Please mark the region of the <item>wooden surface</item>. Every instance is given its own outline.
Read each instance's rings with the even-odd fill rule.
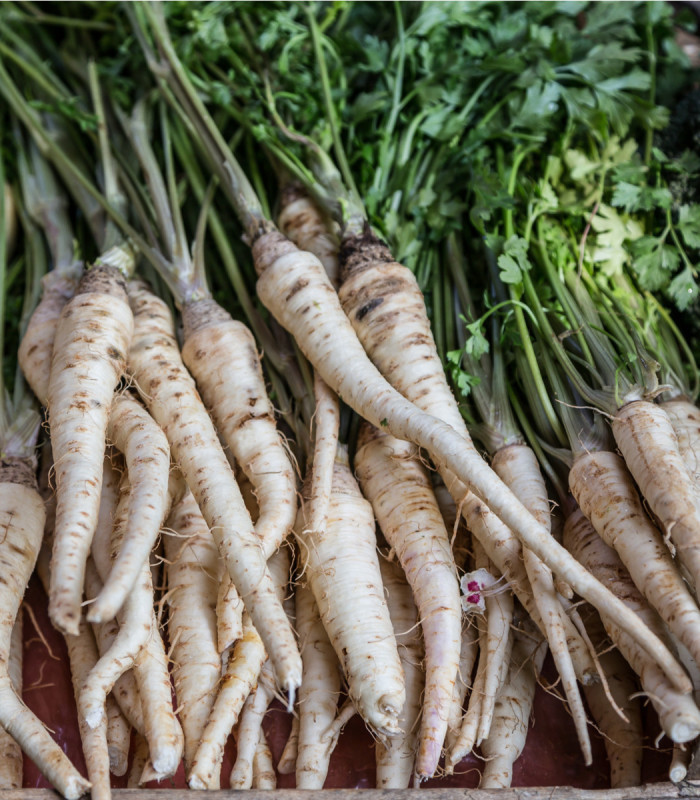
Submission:
[[[566,787],[534,787],[505,790],[445,789],[420,789],[420,796],[428,800],[679,800],[683,798],[700,798],[700,782],[685,782],[678,785],[667,783],[658,783],[625,789],[585,790]],[[113,800],[165,800],[189,800],[221,800],[230,795],[232,791],[196,791],[173,789],[147,790],[136,789],[130,790],[112,790]],[[386,800],[399,797],[406,798],[415,794],[413,790],[400,791],[365,789],[346,789],[342,790],[326,790],[320,793],[324,800]],[[20,790],[0,790],[0,800],[55,800],[60,796],[48,789],[24,789]],[[268,792],[246,791],[247,800],[251,800],[257,795],[262,800],[308,800],[310,792],[285,789],[279,789],[272,795]]]

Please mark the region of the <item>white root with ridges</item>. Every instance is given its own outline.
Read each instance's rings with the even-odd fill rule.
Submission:
[[[28,755],[56,789],[68,800],[76,800],[89,789],[90,785],[78,772],[42,724],[16,694],[9,672],[12,632],[24,592],[36,562],[44,530],[45,516],[44,503],[37,490],[32,467],[22,464],[15,467],[4,467],[0,489],[0,522],[3,532],[0,548],[0,606],[3,610],[0,628],[0,724]]]
[[[252,788],[260,790],[272,790],[276,788],[276,776],[272,756],[263,728],[261,727],[253,758],[253,771]]]
[[[139,578],[132,590],[118,618],[120,625],[116,636],[109,649],[101,655],[99,660],[86,677],[78,701],[79,715],[87,721],[88,726],[96,728],[104,718],[106,698],[119,677],[132,667],[151,635],[153,597],[152,592],[151,574],[145,562],[141,567]],[[92,544],[92,556],[101,581],[106,580],[111,564],[112,554],[118,552],[127,518],[129,499],[129,487],[128,476],[123,474],[120,484],[120,496],[111,533],[106,527],[99,526]]]
[[[119,677],[112,688],[112,694],[127,721],[139,735],[143,735],[144,725],[140,699],[132,671],[126,671]],[[119,624],[116,619],[106,623],[91,625],[96,640],[100,657],[105,656],[110,650],[119,633]],[[85,593],[88,600],[98,595],[103,584],[91,556],[86,563],[86,572]]]
[[[677,397],[660,403],[660,407],[664,410],[668,417],[677,439],[679,452],[697,488],[700,489],[700,409],[693,403],[685,397]]]
[[[657,712],[662,729],[672,741],[680,743],[688,742],[700,735],[700,712],[689,693],[681,693],[669,682],[667,677],[639,646],[613,619],[601,613],[601,619],[610,638],[639,677],[644,691]],[[634,584],[615,551],[606,545],[580,510],[576,509],[566,520],[564,531],[564,542],[567,549],[600,579],[605,580],[642,621],[659,636],[664,636],[663,624],[656,613],[648,604]]]
[[[114,391],[124,371],[127,353],[133,329],[133,319],[119,273],[112,268],[95,266],[84,276],[73,299],[63,308],[55,335],[47,400],[55,473],[57,503],[49,601],[49,613],[54,626],[64,633],[77,635],[86,561],[97,522],[102,476],[102,466],[108,417]]]
[[[618,650],[610,647],[610,643],[599,616],[589,605],[590,614],[582,611],[586,628],[596,649],[600,653],[598,657],[606,676],[610,693],[617,708],[612,705],[601,682],[584,687],[587,704],[596,726],[603,736],[606,752],[610,766],[610,788],[620,788],[641,785],[641,776],[643,745],[643,735],[641,701],[637,693],[638,685],[633,672]]]
[[[659,521],[665,534],[673,544],[677,558],[687,572],[691,584],[697,593],[700,586],[700,494],[697,493],[693,479],[680,454],[676,436],[667,414],[659,405],[638,399],[623,406],[614,417],[612,428],[616,443],[642,495]]]
[[[477,745],[489,735],[497,695],[507,677],[511,651],[513,644],[511,632],[514,609],[513,593],[507,585],[499,585],[499,578],[494,576],[494,591],[483,591],[485,610],[485,624],[479,658],[486,660],[486,668],[476,740]],[[493,575],[495,569],[478,542],[474,541],[475,565],[477,570],[484,569]]]
[[[591,765],[592,755],[586,715],[576,679],[576,673],[568,648],[563,618],[564,612],[558,598],[551,571],[528,548],[523,549],[523,561],[532,589],[533,599],[542,620],[543,630],[555,663],[570,710],[586,765]],[[535,517],[547,528],[551,528],[551,515],[546,486],[535,455],[532,449],[525,445],[513,444],[496,451],[491,463],[496,472]]]
[[[432,776],[437,768],[447,729],[450,706],[458,669],[461,644],[461,606],[459,585],[449,540],[427,471],[420,461],[414,446],[383,433],[365,423],[360,428],[354,466],[363,492],[371,503],[380,528],[390,546],[394,549],[413,591],[425,643],[425,689],[416,770],[421,779]]]
[[[590,452],[576,458],[569,474],[570,489],[581,510],[608,546],[616,551],[637,587],[659,614],[669,628],[688,649],[696,662],[700,662],[700,641],[696,633],[700,628],[700,610],[682,578],[659,532],[647,515],[625,464],[618,454],[611,452]]]
[[[301,661],[289,622],[276,595],[262,547],[211,420],[201,401],[193,380],[183,364],[175,337],[173,321],[168,307],[150,292],[144,284],[132,282],[129,289],[135,320],[135,334],[129,354],[129,369],[149,410],[167,436],[174,461],[179,465],[226,562],[233,581],[270,655],[278,683],[284,691],[293,694],[301,683]],[[159,362],[159,369],[154,373],[151,365]]]
[[[189,771],[215,698],[221,675],[221,662],[216,643],[216,629],[215,608],[219,558],[213,539],[192,495],[188,493],[184,499],[172,510],[167,522],[167,528],[172,532],[164,535],[167,576],[168,633],[171,644],[170,656],[179,716],[185,739],[185,770]]]
[[[280,200],[281,208],[278,219],[278,226],[281,232],[301,250],[313,253],[322,264],[332,284],[337,287],[339,282],[339,266],[338,243],[329,231],[330,225],[312,199],[300,188],[291,184],[282,190]]]
[[[128,391],[114,397],[107,429],[107,438],[124,456],[131,486],[127,523],[120,547],[100,594],[88,609],[88,621],[102,622],[115,617],[137,579],[141,566],[147,560],[156,541],[168,510],[168,489],[170,466],[170,453],[166,437],[142,405]]]
[[[262,721],[275,692],[274,679],[270,665],[268,660],[262,667],[256,688],[251,692],[242,709],[236,733],[236,759],[230,775],[230,789],[251,789],[253,782],[253,763],[255,754],[262,731]]]
[[[18,350],[18,360],[25,378],[33,392],[42,405],[47,405],[53,347],[59,320],[65,306],[75,293],[83,271],[82,264],[77,263],[72,270],[53,270],[46,274],[42,280],[42,297],[31,316]]]
[[[524,633],[516,633],[508,676],[497,699],[489,737],[480,744],[485,763],[479,785],[479,789],[510,788],[512,781],[513,765],[520,756],[524,748],[529,727],[529,719],[536,688],[536,677],[541,670],[547,648],[539,638]]]
[[[243,635],[232,648],[214,705],[211,711],[187,778],[190,789],[219,789],[219,778],[225,743],[233,726],[236,722],[247,698],[257,682],[259,673],[266,658],[264,646],[247,613],[243,615]]]
[[[421,714],[421,699],[426,680],[423,668],[424,646],[419,623],[419,614],[414,601],[413,592],[400,565],[381,558],[380,565],[388,605],[403,669],[406,691],[406,700],[399,719],[400,735],[378,741],[376,745],[376,789],[407,789],[411,783],[419,745],[419,718]]]
[[[21,748],[13,738],[0,726],[0,789],[21,789],[23,778],[23,757]],[[19,698],[22,694],[22,633],[23,627],[21,614],[18,614],[12,630],[8,672],[13,689]]]
[[[534,600],[531,587],[524,565],[520,543],[511,530],[480,501],[473,495],[469,495],[464,502],[462,511],[468,527],[474,538],[480,542],[488,556],[507,581],[515,595],[540,630],[544,634],[545,628]],[[565,632],[568,649],[572,659],[577,679],[584,684],[596,680],[596,667],[580,634],[568,616],[564,615],[561,619]]]
[[[371,505],[363,498],[349,468],[346,450],[339,446],[334,469],[332,493],[325,532],[309,532],[303,509],[299,513],[295,529],[302,561],[301,571],[311,587],[324,626],[337,655],[347,682],[349,695],[363,719],[381,735],[398,734],[398,718],[405,700],[402,671],[390,618],[384,596],[376,550],[375,520]]]
[[[220,434],[230,449],[236,463],[254,487],[259,510],[255,530],[267,559],[274,553],[292,529],[296,514],[296,478],[288,452],[276,425],[274,408],[268,396],[256,343],[249,329],[241,322],[234,319],[211,299],[186,305],[183,310],[185,340],[182,350],[183,362],[194,378],[203,400],[210,412]]]
[[[303,676],[298,698],[298,731],[295,764],[297,789],[322,789],[326,779],[332,751],[331,744],[324,735],[336,717],[340,690],[340,676],[338,660],[321,621],[316,603],[309,585],[298,582],[296,589],[296,620],[303,666]]]
[[[96,800],[108,800],[111,796],[110,773],[110,758],[107,737],[107,719],[106,714],[96,727],[90,727],[82,716],[78,721],[83,753],[89,779],[91,783],[91,799]],[[99,657],[95,640],[88,624],[81,619],[78,636],[65,636],[68,653],[74,694],[77,702],[83,684],[89,672],[97,662]]]

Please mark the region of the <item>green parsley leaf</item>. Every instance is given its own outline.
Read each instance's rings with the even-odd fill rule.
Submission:
[[[692,248],[700,248],[700,204],[687,204],[680,206],[677,227],[681,234],[686,245]]]

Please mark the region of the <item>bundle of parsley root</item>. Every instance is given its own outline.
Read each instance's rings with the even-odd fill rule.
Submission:
[[[377,788],[404,788],[464,769],[464,758],[478,756],[481,788],[508,788],[526,741],[537,683],[547,683],[568,712],[585,768],[594,762],[591,727],[603,734],[613,788],[640,785],[649,725],[673,746],[662,767],[672,782],[686,779],[700,731],[700,460],[697,350],[700,143],[697,68],[679,42],[698,42],[693,6],[655,2],[434,3],[14,2],[0,4],[0,358],[0,432],[7,535],[0,541],[2,622],[0,634],[0,788],[22,787],[22,750],[62,795],[109,798],[115,775],[131,786],[173,779],[182,765],[189,788],[276,788],[278,776],[293,773],[297,788],[323,788],[344,726],[357,713],[375,739]],[[46,590],[48,617],[65,638],[87,777],[83,777],[21,699],[21,599],[34,568]],[[288,741],[275,759],[262,722],[276,699],[293,718]],[[232,731],[236,743],[231,775],[220,776]]]

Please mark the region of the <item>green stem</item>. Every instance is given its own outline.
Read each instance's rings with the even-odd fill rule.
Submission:
[[[29,106],[0,61],[0,91],[16,115],[30,132],[42,155],[52,162],[67,184],[74,183],[97,202],[152,263],[157,259],[148,243],[128,222],[117,210],[112,207],[94,185],[45,132],[33,109]]]
[[[576,339],[584,354],[586,360],[593,368],[594,360],[588,344],[580,330],[582,321],[570,301],[570,296],[564,291],[553,264],[549,256],[548,249],[544,241],[543,228],[543,221],[541,217],[537,224],[537,243],[542,263],[544,266],[547,277],[563,310],[569,325],[575,333]]]
[[[656,102],[656,82],[657,50],[656,41],[653,32],[653,27],[649,19],[647,10],[647,19],[645,27],[648,60],[649,64],[648,72],[650,77],[649,96],[649,101],[653,107]],[[644,163],[649,166],[652,156],[653,142],[654,132],[650,124],[645,124],[646,131],[644,153]]]
[[[261,233],[274,227],[264,215],[259,201],[251,185],[236,159],[230,151],[226,142],[194,88],[174,49],[161,7],[148,2],[137,5],[145,14],[150,24],[153,35],[167,62],[167,68],[162,64],[154,63],[151,52],[145,50],[150,69],[170,84],[173,91],[194,110],[194,122],[201,134],[209,138],[219,152],[221,163],[218,169],[222,185],[228,187],[228,196],[243,226],[252,241]],[[136,17],[132,15],[135,29],[139,27]],[[133,11],[135,7],[128,7]]]
[[[388,120],[382,127],[382,137],[379,147],[378,168],[375,172],[373,187],[382,197],[386,192],[387,180],[390,170],[386,160],[390,144],[393,142],[394,132],[401,106],[401,95],[403,87],[403,79],[405,59],[405,35],[401,8],[398,3],[394,3],[397,25],[398,39],[397,43],[398,51],[398,62],[394,82],[391,107]]]
[[[335,152],[341,174],[348,189],[359,199],[359,194],[348,164],[344,148],[341,141],[340,128],[335,107],[333,100],[326,62],[321,42],[321,34],[315,16],[313,7],[307,5],[305,9],[309,22],[315,56],[319,70],[322,91]]]
[[[560,441],[565,442],[565,434],[551,400],[543,379],[522,308],[514,302],[513,309],[516,326],[519,335],[522,348],[537,391],[537,395],[551,427]],[[514,155],[507,187],[509,196],[514,197],[518,170],[529,151],[524,148],[519,148]],[[514,212],[512,208],[505,208],[504,213],[504,232],[507,240],[514,235]],[[512,301],[518,301],[516,287],[511,285],[509,289],[509,294]],[[502,147],[498,150],[502,155]]]
[[[439,358],[444,363],[446,358],[445,335],[445,330],[443,312],[443,283],[442,278],[437,270],[431,268],[432,302],[432,306],[431,325]],[[430,254],[427,261],[431,261]]]

